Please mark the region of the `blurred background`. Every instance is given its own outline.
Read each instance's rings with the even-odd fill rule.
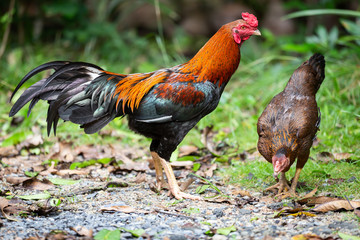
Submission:
[[[26,118],[26,109],[21,111],[17,120],[9,119],[8,114],[11,105],[6,103],[12,91],[23,76],[33,68],[45,62],[56,60],[66,60],[91,62],[107,70],[120,73],[147,72],[185,62],[193,56],[197,51],[217,30],[221,25],[240,18],[242,12],[247,11],[258,17],[262,37],[253,37],[241,47],[242,56],[241,63],[223,95],[219,106],[214,113],[203,119],[185,140],[184,144],[193,144],[201,147],[200,132],[205,126],[214,125],[217,141],[236,148],[239,152],[255,150],[257,138],[256,120],[272,97],[282,90],[294,70],[314,52],[324,53],[327,62],[326,69],[326,78],[317,95],[318,102],[322,112],[321,130],[318,135],[321,142],[314,147],[315,153],[324,152],[348,152],[359,158],[360,121],[360,8],[358,0],[269,0],[240,1],[232,0],[105,0],[101,1],[93,0],[1,0],[0,5],[0,74],[1,100],[0,115],[0,139],[2,146],[20,143],[30,133],[33,125],[39,125],[45,137],[46,103],[40,103],[34,110],[30,118]],[[58,138],[76,140],[77,144],[100,139],[81,136],[82,130],[74,125],[66,123],[59,127]],[[108,128],[118,132],[124,144],[142,143],[142,138],[130,133],[122,119],[111,123]],[[35,79],[25,84],[26,87],[39,79]]]

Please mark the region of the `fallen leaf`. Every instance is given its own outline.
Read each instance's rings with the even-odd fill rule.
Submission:
[[[63,230],[52,230],[51,232],[46,234],[45,237],[45,239],[50,240],[65,240],[63,239],[69,240],[73,240],[77,239],[73,236],[72,236],[67,232]]]
[[[82,226],[78,226],[74,227],[70,227],[70,229],[74,231],[80,236],[84,236],[90,238],[94,237],[93,236],[93,230],[91,229],[87,229],[86,227]]]
[[[172,167],[192,167],[194,163],[193,161],[174,161],[170,163]]]
[[[304,199],[309,198],[314,196],[318,189],[318,187],[317,187],[310,192],[306,194],[303,198]]]
[[[40,190],[47,190],[54,187],[54,184],[48,180],[46,179],[40,180],[36,178],[32,178],[23,182],[23,187],[27,189]]]
[[[322,212],[335,211],[342,209],[349,210],[353,210],[353,208],[360,208],[360,201],[351,201],[350,200],[351,206],[347,200],[335,200],[337,201],[333,201],[321,204],[312,209],[312,211],[318,212]]]
[[[67,169],[63,169],[58,171],[57,170],[56,175],[61,176],[65,176],[70,175],[68,176],[75,175],[88,175],[90,171],[89,169],[72,169],[74,170]]]
[[[299,212],[291,214],[286,215],[289,216],[293,216],[295,217],[304,215],[307,216],[312,217],[316,217],[316,215],[308,212],[302,211]]]
[[[203,173],[205,173],[205,177],[211,177],[213,176],[213,172],[217,169],[217,164],[215,163],[213,164],[209,167],[210,168]]]
[[[216,232],[218,234],[227,236],[228,235],[232,232],[236,231],[237,230],[235,226],[233,225],[229,227],[221,228],[217,229]]]
[[[314,206],[318,204],[321,204],[338,200],[342,200],[340,198],[336,198],[323,196],[318,196],[316,197],[310,197],[301,199],[297,201],[300,204],[306,204],[308,206]]]
[[[231,193],[231,194],[236,196],[240,195],[243,196],[247,196],[251,198],[252,197],[250,193],[251,192],[249,192],[245,190],[237,189],[238,190],[233,190]]]
[[[220,155],[221,154],[216,151],[216,144],[213,140],[213,139],[216,134],[213,130],[213,126],[206,126],[205,128],[201,130],[201,141],[204,145],[212,154],[216,155]]]
[[[356,236],[349,235],[341,232],[338,232],[339,237],[340,237],[344,240],[360,240],[360,237]]]
[[[323,162],[327,163],[331,161],[334,161],[335,159],[334,155],[332,153],[328,152],[319,152],[321,153],[317,154],[318,161],[319,160]]]
[[[28,200],[35,200],[48,199],[52,196],[47,192],[44,192],[44,193],[29,195],[20,195],[17,197],[23,199]]]
[[[141,229],[136,229],[132,230],[124,228],[120,228],[123,230],[130,233],[135,237],[141,237],[145,232],[145,230]]]
[[[27,180],[32,179],[28,177],[20,177],[6,176],[5,178],[7,182],[14,185],[18,185],[22,183]]]
[[[179,156],[177,157],[181,157],[189,155],[196,153],[197,153],[198,149],[196,146],[186,145],[179,147]]]
[[[299,213],[300,212],[304,212],[304,208],[302,207],[297,207],[293,208],[287,207],[283,207],[279,212],[275,212],[273,216],[275,218],[277,218],[283,216],[287,216],[291,214]],[[303,214],[298,214],[301,215]]]
[[[136,212],[136,209],[130,206],[117,205],[113,205],[111,206],[105,206],[100,208],[100,211],[113,211],[127,213],[131,213]]]
[[[110,181],[112,182],[108,182],[105,187],[105,188],[109,188],[122,187],[128,187],[129,185],[128,183],[120,181]]]
[[[55,168],[55,161],[52,161],[50,167],[44,171],[40,172],[39,174],[43,176],[46,176],[47,175],[56,173],[57,171]]]
[[[347,160],[351,158],[352,154],[348,153],[333,153],[334,159],[339,161],[342,160]]]
[[[16,146],[11,145],[10,146],[2,147],[0,147],[0,157],[8,157],[15,156],[19,154],[19,151],[14,147]]]
[[[294,236],[290,239],[293,240],[333,240],[335,239],[331,237],[325,238],[325,239],[315,234],[302,234]]]
[[[120,153],[115,157],[116,161],[120,161],[124,164],[120,164],[120,166],[118,167],[120,170],[124,170],[133,171],[131,170],[140,171],[146,171],[150,170],[149,167],[149,163],[147,162],[136,162],[127,157],[125,154],[121,153]]]
[[[74,159],[76,154],[73,149],[73,145],[72,143],[60,142],[56,142],[50,151],[50,153],[47,157],[47,159],[58,159],[63,162],[73,162]]]
[[[94,237],[95,240],[115,240],[120,239],[121,235],[120,233],[120,229],[110,230],[106,229],[102,229],[97,233],[96,234]]]
[[[71,185],[79,183],[81,180],[66,179],[60,178],[49,178],[48,180],[54,184],[57,185]]]
[[[146,182],[147,181],[146,176],[146,174],[144,173],[138,173],[135,179],[134,180],[135,183],[138,184],[144,182]]]
[[[9,200],[5,198],[1,197],[0,198],[0,210],[3,216],[7,219],[13,221],[17,221],[17,219],[9,217],[11,216],[9,215],[17,215],[21,212],[24,213],[28,213],[28,209],[24,206],[20,204],[19,200]]]
[[[202,185],[198,187],[197,187],[195,191],[195,193],[200,194],[204,193],[206,189],[207,189],[211,186],[209,185]]]

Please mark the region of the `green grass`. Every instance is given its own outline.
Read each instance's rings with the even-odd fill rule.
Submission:
[[[359,126],[360,114],[360,54],[352,49],[340,46],[336,51],[325,52],[326,64],[326,78],[317,95],[318,104],[322,112],[321,130],[318,134],[319,144],[311,150],[311,158],[305,166],[299,181],[306,183],[306,187],[300,188],[300,192],[305,192],[318,185],[321,192],[328,191],[338,196],[349,195],[359,198],[360,185],[358,180],[351,183],[345,182],[328,186],[322,184],[329,178],[341,178],[348,179],[353,175],[360,181],[360,130]],[[280,43],[287,39],[280,39],[278,45],[268,39],[260,44],[257,39],[253,38],[242,45],[242,58],[239,68],[232,78],[225,91],[218,107],[215,111],[200,121],[196,128],[187,135],[181,145],[190,144],[202,147],[200,129],[210,125],[214,125],[214,129],[219,132],[215,140],[225,142],[240,153],[247,150],[256,148],[257,138],[256,127],[257,119],[272,97],[283,89],[294,70],[311,55],[310,51],[295,57],[293,53],[282,51]],[[27,134],[31,134],[31,126],[36,125],[41,127],[43,136],[46,136],[46,123],[47,103],[39,102],[28,119],[26,115],[27,109],[21,110],[18,116],[24,116],[25,120],[18,127],[11,126],[11,119],[7,116],[12,105],[7,103],[11,92],[23,76],[31,69],[47,61],[66,59],[78,61],[85,61],[94,63],[110,71],[122,73],[151,71],[164,67],[164,61],[160,55],[160,48],[154,43],[147,47],[148,52],[138,52],[133,57],[126,51],[125,56],[131,56],[131,62],[115,61],[105,58],[100,58],[97,53],[71,52],[71,47],[67,47],[69,54],[64,51],[65,46],[58,44],[9,49],[0,64],[1,69],[0,76],[1,95],[0,120],[0,137],[10,145],[13,136],[14,143],[24,140]],[[116,131],[118,138],[107,135],[86,135],[77,125],[60,122],[56,135],[62,140],[74,142],[74,145],[89,144],[104,144],[120,142],[125,146],[149,147],[150,140],[131,132],[128,128],[125,119],[116,119],[107,126],[104,130]],[[271,163],[259,161],[253,161],[233,162],[229,168],[224,164],[220,172],[223,177],[232,183],[260,190],[273,183]],[[351,153],[353,162],[320,163],[317,158],[319,152],[342,153]],[[169,45],[172,65],[179,64],[184,58],[177,50],[187,46]],[[53,144],[54,139],[52,134],[44,143],[49,145]],[[20,92],[40,78],[27,82]],[[294,175],[294,165],[287,175],[288,179]],[[256,178],[249,180],[245,178],[251,172]],[[230,129],[228,134],[223,130]],[[15,99],[20,95],[16,94]]]
[[[310,159],[309,159],[300,176],[299,185],[297,190],[300,195],[304,195],[318,186],[318,193],[324,192],[328,192],[335,196],[343,197],[347,196],[353,199],[360,199],[360,163],[349,163],[344,161],[340,161],[333,163],[326,163]],[[225,168],[220,171],[220,175],[224,177],[228,183],[240,186],[246,186],[256,191],[262,191],[266,188],[276,183],[272,175],[273,172],[272,165],[264,160],[259,160],[255,161],[233,162],[231,168]],[[287,179],[291,180],[295,173],[295,163],[286,174]],[[355,181],[349,180],[353,176],[357,178]]]

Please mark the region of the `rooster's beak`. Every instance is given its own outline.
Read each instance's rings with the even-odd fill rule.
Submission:
[[[253,34],[253,35],[257,35],[261,36],[261,33],[258,29],[254,31]]]

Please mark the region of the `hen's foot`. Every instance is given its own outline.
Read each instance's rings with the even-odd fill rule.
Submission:
[[[272,186],[264,190],[267,191],[271,191],[275,189],[278,189],[278,193],[277,193],[276,197],[280,197],[282,199],[289,197],[296,197],[295,188],[292,186],[290,187],[286,179],[285,174],[286,173],[281,172],[279,182]],[[295,186],[296,188],[296,185]]]

